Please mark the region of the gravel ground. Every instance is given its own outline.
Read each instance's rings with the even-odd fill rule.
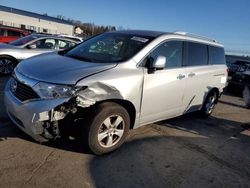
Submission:
[[[54,143],[39,144],[23,133],[10,122],[5,114],[2,100],[3,90],[7,77],[0,77],[0,84],[0,187],[99,187],[103,188],[132,187],[223,187],[250,187],[250,110],[245,108],[242,99],[235,96],[223,95],[212,116],[207,119],[201,119],[192,114],[148,125],[131,131],[126,143],[118,150],[110,154],[102,156],[95,156],[89,153],[80,143],[73,140],[60,140]]]

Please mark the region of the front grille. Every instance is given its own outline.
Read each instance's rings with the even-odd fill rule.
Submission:
[[[40,98],[39,97],[30,86],[26,85],[22,83],[17,80],[15,80],[13,79],[10,90],[11,90],[11,91],[19,100],[24,101],[32,99]]]

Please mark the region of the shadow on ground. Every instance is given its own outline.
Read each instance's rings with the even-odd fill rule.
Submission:
[[[179,117],[163,121],[153,124],[141,127],[137,129],[131,131],[130,137],[136,137],[144,134],[144,129],[146,126],[146,130],[150,130],[153,132],[157,132],[161,135],[162,134],[166,137],[168,137],[168,131],[178,130],[184,132],[188,133],[195,135],[212,139],[217,136],[220,137],[232,137],[236,138],[240,137],[241,140],[250,139],[250,137],[241,134],[242,131],[249,128],[250,123],[242,123],[234,121],[213,117],[205,118],[207,119],[197,117],[196,114],[188,114]],[[86,145],[84,145],[82,140],[76,139],[66,136],[67,137],[60,138],[56,140],[43,143],[43,145],[60,149],[73,152],[89,154],[90,153]],[[24,133],[18,128],[13,124],[12,124],[8,118],[0,118],[0,121],[8,123],[0,124],[0,138],[4,139],[13,138],[20,138],[32,142],[39,144],[38,142],[34,141],[31,137]]]
[[[180,117],[145,126],[132,131],[126,143],[118,150],[110,154],[102,156],[92,156],[87,166],[77,168],[89,168],[90,175],[92,180],[90,184],[96,187],[110,188],[114,187],[247,187],[249,184],[250,170],[250,152],[249,147],[250,141],[250,137],[241,134],[241,132],[250,127],[247,124],[211,117],[205,120],[196,117],[190,114]],[[58,141],[46,143],[44,147],[56,148],[65,151],[69,151],[77,153],[81,155],[90,153],[82,144],[80,141],[65,139],[65,138]],[[31,138],[20,131],[14,125],[9,123],[0,127],[0,142],[10,138],[20,138],[29,142],[34,142]],[[88,185],[89,180],[83,180],[83,184]],[[34,183],[41,182],[38,179]]]
[[[136,140],[129,142],[122,148],[118,151],[111,154],[94,158],[90,163],[90,168],[92,177],[95,183],[96,187],[169,187],[245,187],[248,185],[250,172],[248,168],[244,168],[233,161],[229,161],[222,156],[218,155],[213,152],[195,144],[189,143],[189,141],[197,143],[201,143],[206,142],[206,138],[198,138],[156,136],[143,139]],[[239,159],[243,160],[242,155]]]

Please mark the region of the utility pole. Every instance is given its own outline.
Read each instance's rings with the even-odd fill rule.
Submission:
[[[92,23],[92,37],[94,34],[94,23]]]

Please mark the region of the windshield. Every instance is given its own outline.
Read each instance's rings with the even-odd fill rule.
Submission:
[[[82,43],[65,54],[66,56],[78,59],[85,61],[100,63],[120,62],[125,61],[131,58],[137,53],[151,41],[153,40],[153,37],[150,37],[134,35],[118,33],[105,33],[100,35],[99,35],[88,40]]]
[[[38,36],[34,35],[31,35],[24,37],[11,42],[9,44],[16,46],[21,46],[35,39],[40,38]]]

